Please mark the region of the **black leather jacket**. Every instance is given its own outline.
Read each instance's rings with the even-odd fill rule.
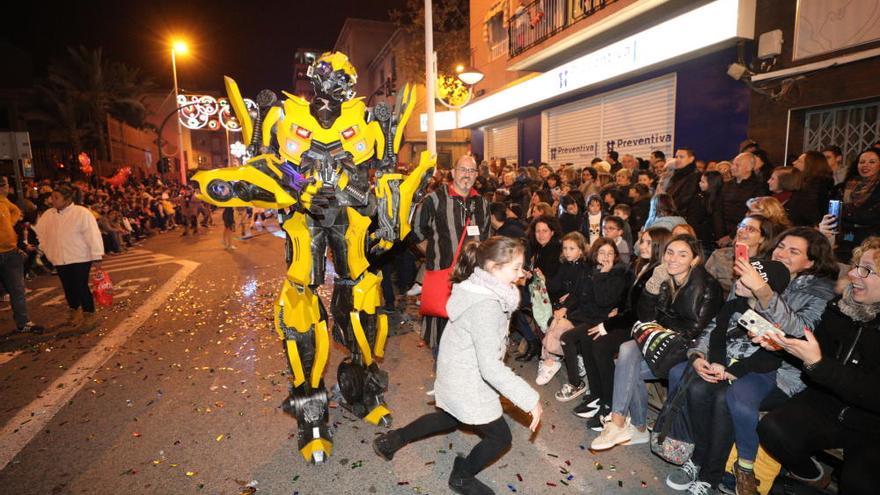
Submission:
[[[658,295],[653,295],[646,291],[642,292],[638,305],[638,316],[640,321],[656,321],[664,327],[679,332],[689,340],[693,340],[699,337],[704,327],[715,317],[723,303],[722,291],[717,281],[701,265],[692,269],[687,281],[675,295],[671,281],[667,281],[662,284]]]

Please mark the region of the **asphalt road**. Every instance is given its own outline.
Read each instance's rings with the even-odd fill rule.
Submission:
[[[326,465],[310,466],[297,453],[295,421],[278,407],[287,394],[287,372],[283,350],[273,331],[271,306],[283,275],[282,239],[268,233],[237,242],[239,249],[230,253],[221,248],[219,223],[206,233],[185,238],[174,232],[158,235],[129,253],[106,258],[104,264],[118,288],[113,307],[101,310],[98,326],[86,332],[65,332],[56,328],[66,316],[58,278],[46,274],[28,283],[31,319],[54,328],[42,336],[0,334],[0,494],[364,494],[449,493],[446,482],[456,452],[468,452],[478,439],[473,434],[461,431],[412,444],[399,452],[391,463],[376,457],[369,444],[379,429],[352,417],[340,407],[331,408],[335,450]],[[586,450],[595,433],[584,428],[583,421],[569,413],[575,402],[560,405],[552,396],[562,383],[558,379],[541,388],[546,417],[537,435],[528,434],[528,417],[509,406],[507,420],[513,431],[513,448],[478,476],[501,494],[611,493],[616,494],[673,493],[662,482],[671,467],[650,453],[646,445],[620,447],[600,454]],[[386,397],[398,426],[434,409],[431,397],[425,394],[433,383],[431,352],[421,344],[413,323],[403,323],[390,336],[383,367],[389,371],[391,385]],[[334,385],[336,366],[346,351],[334,343],[325,381]],[[0,332],[13,328],[8,303],[0,303]],[[533,383],[535,362],[523,367],[511,360],[515,370]]]

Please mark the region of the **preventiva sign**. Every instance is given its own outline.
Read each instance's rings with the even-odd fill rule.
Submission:
[[[755,0],[717,0],[578,58],[556,68],[467,105],[460,111],[459,126],[471,127],[577,90],[583,90],[613,78],[636,72],[716,44],[740,38],[754,38],[754,22]]]

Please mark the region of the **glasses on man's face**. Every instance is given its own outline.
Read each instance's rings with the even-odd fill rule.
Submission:
[[[478,169],[472,168],[456,168],[458,174],[465,175],[477,175],[478,173]]]
[[[742,230],[748,233],[759,233],[760,231],[759,229],[751,225],[747,224],[739,224],[738,227],[739,230]]]
[[[856,264],[854,268],[858,277],[861,278],[866,278],[873,274],[878,273],[873,269],[865,265]]]

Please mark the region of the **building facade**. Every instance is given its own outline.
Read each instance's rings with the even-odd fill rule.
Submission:
[[[749,47],[748,71],[742,82],[757,89],[751,93],[749,136],[767,150],[775,164],[788,164],[802,152],[832,145],[841,146],[847,163],[856,158],[859,152],[880,140],[880,11],[876,0],[807,0],[793,1],[757,0],[759,14],[756,18],[756,36],[766,35],[764,43]]]
[[[651,0],[541,0],[521,4],[515,1],[472,0],[471,5],[471,42],[475,67],[487,75],[474,89],[479,97],[460,111],[457,124],[471,129],[473,150],[486,159],[503,158],[520,164],[545,162],[555,165],[571,162],[580,167],[612,150],[646,158],[653,149],[671,154],[676,147],[692,147],[704,159],[729,159],[747,134],[750,90],[727,75],[728,66],[737,60],[737,44],[754,38],[755,0],[721,0],[694,2]]]

